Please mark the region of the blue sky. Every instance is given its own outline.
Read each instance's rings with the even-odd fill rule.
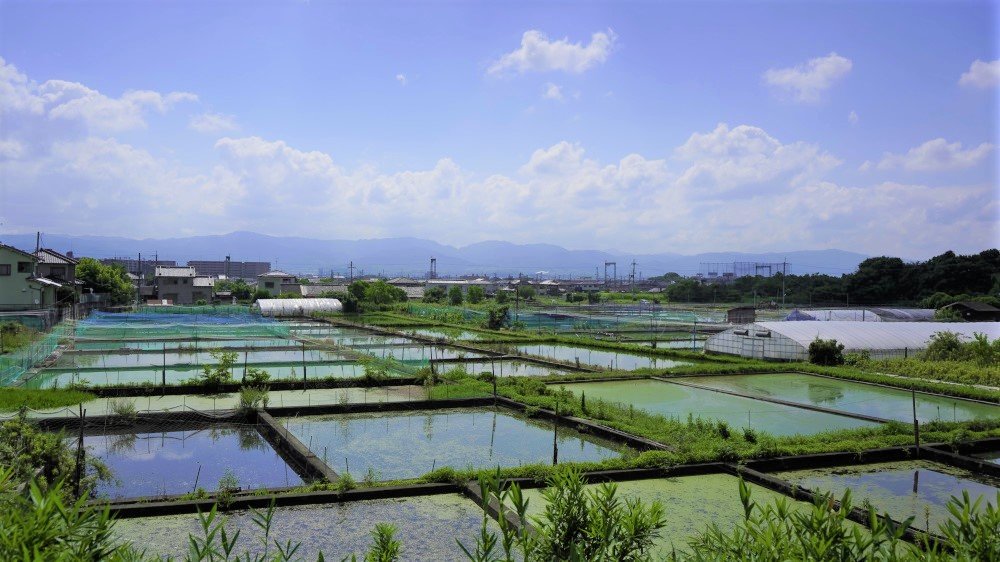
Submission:
[[[922,259],[946,249],[977,251],[1000,243],[997,157],[998,59],[996,3],[976,2],[662,2],[488,3],[114,2],[52,3],[0,1],[0,233],[35,231],[156,237],[244,230],[325,238],[418,236],[458,245],[492,239],[643,252],[753,251],[833,248]]]

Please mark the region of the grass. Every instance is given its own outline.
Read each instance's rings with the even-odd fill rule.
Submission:
[[[71,406],[97,398],[96,396],[88,392],[64,389],[27,389],[6,387],[8,388],[0,388],[0,412],[7,412],[16,411],[23,407],[39,410],[50,409]]]
[[[7,322],[5,323],[0,323],[0,348],[4,354],[11,353],[28,345],[40,337],[41,333],[16,322]]]

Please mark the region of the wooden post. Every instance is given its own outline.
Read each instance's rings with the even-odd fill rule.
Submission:
[[[919,420],[917,419],[916,406],[915,388],[911,388],[911,392],[913,412],[913,416],[914,434],[916,450],[916,456],[920,457],[920,443],[919,424]]]
[[[302,354],[303,380],[303,390],[306,390],[307,382],[307,371],[305,353],[305,342],[302,342],[302,348],[301,346]]]
[[[553,466],[558,465],[558,446],[557,441],[558,435],[559,413],[559,403],[557,398],[556,404],[553,428]]]
[[[82,407],[82,402],[79,406],[79,419],[78,448],[76,458],[75,491],[75,497],[79,498],[81,494],[81,488],[85,456],[85,451],[83,447],[84,422],[86,412]]]

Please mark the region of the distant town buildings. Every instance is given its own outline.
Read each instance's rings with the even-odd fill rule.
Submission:
[[[261,275],[271,271],[270,262],[231,261],[223,260],[189,260],[186,264],[190,267],[194,267],[198,275],[213,277],[224,277],[228,279],[242,279],[250,281],[255,280]]]

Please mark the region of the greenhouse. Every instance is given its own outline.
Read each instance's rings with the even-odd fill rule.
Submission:
[[[302,299],[261,299],[252,305],[252,309],[267,317],[307,317],[314,313],[325,312],[342,312],[343,306],[339,299],[325,298],[304,298]]]
[[[1000,323],[886,322],[844,321],[835,322],[823,321],[794,321],[790,322],[759,322],[735,327],[712,336],[705,343],[705,352],[740,356],[748,358],[782,361],[808,361],[808,346],[814,339],[833,340],[844,345],[844,353],[867,351],[874,358],[904,357],[924,349],[933,335],[939,332],[953,332],[966,341],[970,340],[978,333],[987,335],[991,340],[1000,338]]]
[[[877,322],[934,322],[935,309],[880,308],[861,308],[857,309],[795,309],[783,320],[790,321],[854,321]]]

